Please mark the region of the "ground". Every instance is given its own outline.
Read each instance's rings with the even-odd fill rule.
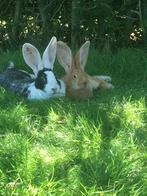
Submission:
[[[86,69],[91,75],[100,74],[110,75],[115,88],[111,91],[95,91],[93,98],[85,101],[74,100],[66,97],[50,99],[45,101],[28,101],[5,90],[0,87],[0,194],[4,195],[100,195],[143,196],[147,195],[147,109],[146,105],[147,85],[147,54],[143,51],[139,49],[122,49],[116,53],[92,51],[91,50]],[[0,55],[0,64],[3,70],[9,60],[14,60],[17,67],[26,69],[20,52],[4,53]],[[63,71],[56,61],[55,71],[58,76],[62,75]]]

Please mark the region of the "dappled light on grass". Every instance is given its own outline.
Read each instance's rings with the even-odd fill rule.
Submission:
[[[44,149],[40,147],[35,147],[34,152],[32,152],[32,154],[37,154],[35,152],[38,152],[39,157],[41,158],[44,163],[49,163],[50,161],[50,164],[53,160],[53,159],[50,155],[49,156],[48,149]],[[37,157],[36,155],[35,157]]]
[[[126,98],[124,96],[121,100],[114,97],[109,104],[105,103],[101,100],[95,103],[91,102],[77,103],[77,105],[73,102],[68,101],[65,105],[56,106],[61,102],[57,100],[48,101],[45,105],[40,102],[40,109],[35,107],[39,102],[32,103],[31,111],[28,107],[31,103],[22,102],[15,105],[9,109],[2,108],[5,113],[1,113],[6,121],[6,113],[10,119],[5,125],[9,130],[4,129],[5,135],[5,139],[0,141],[2,146],[0,153],[2,173],[1,181],[12,184],[18,179],[18,185],[11,189],[7,188],[5,191],[10,194],[13,191],[28,194],[34,194],[53,193],[58,192],[59,194],[72,192],[72,194],[76,193],[91,194],[120,194],[127,190],[129,193],[141,192],[140,186],[144,186],[145,174],[144,170],[145,164],[144,146],[140,147],[136,132],[143,132],[142,139],[145,138],[145,116],[146,110],[145,103],[145,99],[134,100],[130,97]],[[13,128],[13,132],[10,132],[9,126]],[[85,104],[89,111],[85,110]],[[4,128],[4,123],[0,125]],[[32,110],[34,106],[36,111]],[[6,167],[3,166],[5,162]],[[15,118],[20,120],[14,120]]]
[[[131,103],[129,100],[127,101],[123,105],[124,116],[126,124],[127,125],[135,129],[136,128],[138,128],[144,126],[144,121],[143,116],[145,112],[145,100],[140,100],[136,102]]]
[[[0,88],[0,190],[0,194],[5,195],[19,194],[20,195],[118,195],[141,195],[145,196],[147,192],[147,183],[146,179],[147,175],[146,161],[147,139],[146,135],[147,125],[146,90],[144,81],[142,79],[144,72],[140,76],[137,72],[141,73],[140,66],[144,67],[143,63],[138,66],[140,62],[140,58],[144,59],[143,55],[138,56],[138,50],[133,51],[123,50],[113,57],[112,54],[94,54],[94,61],[100,63],[100,67],[95,67],[95,63],[90,65],[94,68],[89,67],[91,73],[111,73],[116,87],[113,91],[109,92],[103,91],[95,91],[93,99],[85,101],[78,101],[67,98],[69,97],[56,98],[40,101],[28,101],[9,92]],[[134,65],[130,63],[134,58]],[[135,82],[130,84],[130,80]],[[133,68],[136,67],[137,73]],[[128,65],[130,66],[128,71]]]

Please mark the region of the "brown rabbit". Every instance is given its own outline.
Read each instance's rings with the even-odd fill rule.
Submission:
[[[79,50],[75,56],[76,57],[72,57],[72,53],[70,48],[67,45],[67,44],[61,41],[57,41],[57,57],[59,62],[63,67],[66,73],[66,74],[62,79],[64,82],[66,86],[66,94],[69,96],[75,97],[76,98],[85,99],[93,96],[93,90],[98,88],[103,89],[112,89],[113,85],[108,82],[112,79],[108,76],[91,76],[87,74],[84,70],[87,61],[90,43],[89,41],[86,41]]]

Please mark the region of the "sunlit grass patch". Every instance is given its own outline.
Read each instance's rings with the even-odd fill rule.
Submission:
[[[145,108],[145,100],[141,100],[134,102],[132,102],[128,100],[129,101],[125,101],[127,102],[123,104],[124,118],[126,119],[125,121],[128,126],[130,125],[133,128],[138,128],[144,126],[144,121],[143,117],[146,109]]]

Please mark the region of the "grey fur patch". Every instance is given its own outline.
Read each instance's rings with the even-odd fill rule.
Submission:
[[[34,80],[25,72],[11,68],[12,69],[8,69],[4,72],[0,74],[0,86],[1,86],[17,94],[22,96],[27,97],[29,92],[26,93],[26,89],[28,88],[29,84],[33,82]]]

